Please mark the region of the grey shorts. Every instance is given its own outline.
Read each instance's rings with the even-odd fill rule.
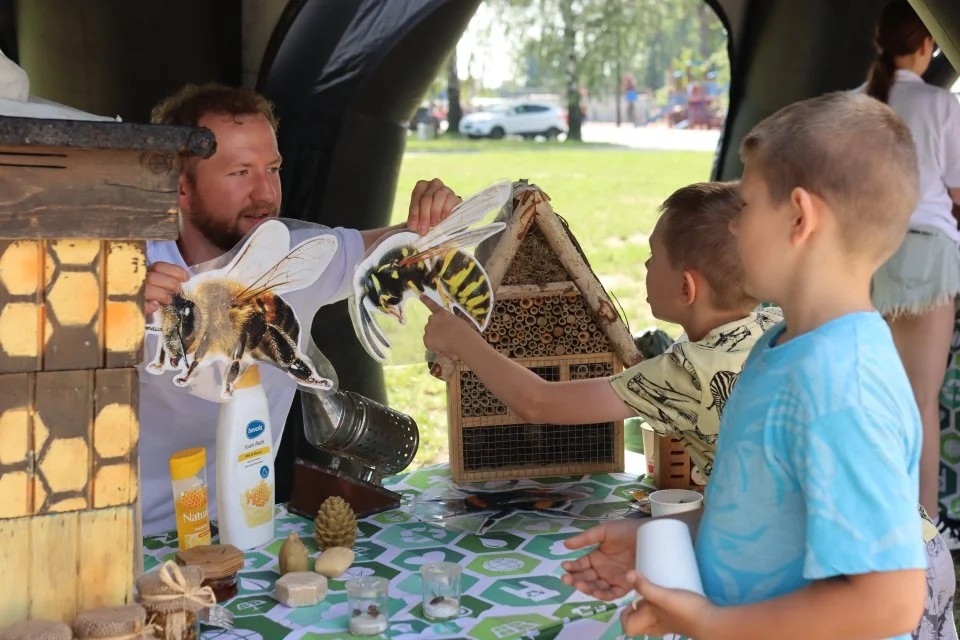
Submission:
[[[913,640],[958,640],[953,611],[956,583],[953,560],[942,536],[938,535],[925,544],[928,566],[926,571],[927,583],[927,594],[923,616],[912,634]]]
[[[874,307],[887,318],[895,318],[901,315],[918,315],[944,304],[951,304],[960,293],[960,252],[955,241],[939,230],[932,227],[915,227],[910,229],[897,252],[873,274],[871,295]]]

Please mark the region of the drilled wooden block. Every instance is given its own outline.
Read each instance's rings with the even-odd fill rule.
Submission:
[[[44,371],[91,369],[100,367],[102,359],[101,335],[102,265],[102,242],[98,240],[77,240],[53,240],[46,243],[46,268],[45,311],[51,333],[44,336]]]
[[[43,248],[41,242],[28,240],[8,241],[0,240],[0,372],[26,372],[40,370],[42,362],[43,311],[42,306],[43,282]]]
[[[91,504],[90,487],[92,452],[92,426],[94,395],[94,371],[66,371],[62,372],[43,372],[36,375],[34,430],[35,479],[34,486],[34,514],[90,508]]]
[[[143,311],[144,303],[144,288],[146,273],[145,242],[111,242],[106,245],[106,287],[104,343],[105,353],[104,365],[109,368],[134,366],[141,361],[145,322]]]
[[[0,374],[0,518],[22,517],[32,513],[33,452],[32,443],[32,418],[31,420],[34,376],[27,374]]]

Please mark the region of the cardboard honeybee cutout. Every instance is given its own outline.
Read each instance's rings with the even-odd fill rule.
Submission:
[[[339,244],[336,235],[324,234],[311,237],[290,248],[290,231],[285,221],[273,219],[259,224],[239,246],[226,256],[194,268],[194,273],[170,304],[161,305],[156,315],[160,320],[146,330],[160,334],[155,358],[146,368],[148,372],[160,375],[167,371],[181,371],[172,381],[176,386],[186,386],[197,377],[198,370],[216,363],[225,364],[220,391],[222,400],[232,397],[235,383],[251,363],[266,362],[283,370],[299,384],[312,389],[328,390],[334,387],[333,368],[315,346],[306,330],[309,358],[301,348],[301,324],[296,311],[281,295],[313,285],[323,273],[336,253]]]
[[[385,362],[394,343],[390,336],[393,326],[406,324],[408,317],[404,307],[407,298],[425,295],[452,312],[457,310],[481,331],[487,328],[493,309],[493,293],[486,272],[473,255],[464,250],[503,230],[506,225],[502,222],[494,222],[470,229],[493,211],[501,208],[512,199],[512,181],[502,181],[483,189],[458,205],[449,216],[423,236],[411,231],[402,231],[389,235],[376,244],[356,269],[353,281],[354,294],[349,303],[349,310],[356,334],[369,355],[379,362]]]

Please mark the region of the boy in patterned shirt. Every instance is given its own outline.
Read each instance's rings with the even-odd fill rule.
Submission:
[[[636,525],[628,522],[605,523],[566,542],[571,550],[597,544],[598,548],[566,566],[565,582],[599,598],[617,597],[635,588],[643,600],[621,617],[626,635],[679,633],[702,640],[734,638],[808,639],[889,638],[907,640],[922,616],[926,591],[921,520],[917,516],[921,427],[916,402],[887,325],[869,301],[872,274],[901,244],[918,195],[917,153],[909,129],[888,106],[867,97],[843,92],[798,102],[763,120],[743,141],[741,151],[745,166],[741,188],[744,205],[733,226],[743,267],[745,289],[756,297],[780,303],[786,320],[757,340],[724,411],[713,472],[707,490],[695,543],[706,598],[687,591],[656,587],[633,572]]]
[[[659,433],[680,436],[695,465],[707,476],[711,472],[720,418],[726,399],[751,348],[763,333],[782,319],[778,309],[755,310],[758,302],[743,292],[736,239],[728,227],[740,209],[738,182],[693,184],[677,190],[662,204],[660,217],[650,238],[651,257],[646,261],[646,285],[651,312],[655,318],[681,325],[686,334],[663,354],[643,361],[613,377],[557,382],[547,381],[496,351],[469,325],[424,297],[424,301],[433,311],[425,330],[424,343],[431,351],[465,363],[483,382],[487,388],[525,421],[534,424],[590,424],[622,420],[639,414]]]

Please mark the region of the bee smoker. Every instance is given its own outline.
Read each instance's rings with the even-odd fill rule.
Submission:
[[[313,519],[326,497],[338,496],[346,500],[359,517],[398,507],[402,496],[383,487],[381,483],[385,477],[401,472],[412,462],[419,445],[419,429],[411,417],[351,391],[301,393],[305,437],[315,450],[311,461],[297,458],[294,474],[293,490],[288,506],[289,511]]]

